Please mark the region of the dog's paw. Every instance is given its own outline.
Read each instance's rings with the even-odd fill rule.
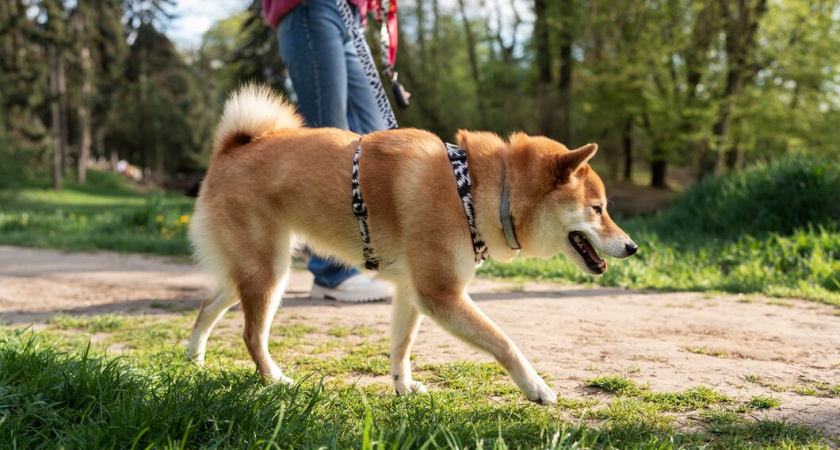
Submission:
[[[204,366],[205,359],[205,355],[203,353],[194,355],[187,353],[187,360],[200,367]]]
[[[398,396],[409,394],[420,393],[427,393],[427,388],[421,382],[415,381],[410,380],[405,383],[398,381],[394,382],[395,391]]]
[[[273,364],[272,365],[268,373],[264,373],[263,376],[265,383],[270,383],[283,384],[291,387],[296,383],[292,378],[285,376],[282,372],[280,368]]]
[[[557,396],[551,388],[541,379],[537,379],[527,390],[523,390],[526,397],[530,400],[543,405],[555,404],[557,401]]]
[[[282,374],[277,375],[265,375],[262,377],[265,384],[279,384],[286,385],[290,387],[294,386],[295,382],[293,379]]]

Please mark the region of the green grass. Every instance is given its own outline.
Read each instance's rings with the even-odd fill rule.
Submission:
[[[840,383],[834,384],[823,382],[817,382],[804,385],[797,384],[787,385],[780,385],[766,381],[763,377],[756,375],[745,375],[744,380],[770,389],[776,392],[794,392],[800,395],[818,397],[840,397]],[[776,399],[770,399],[767,401],[772,401]],[[759,398],[757,402],[762,401]]]
[[[750,409],[758,410],[775,408],[780,406],[781,402],[777,399],[771,397],[763,396],[754,396],[747,402],[746,407]]]
[[[541,407],[524,400],[497,364],[463,362],[448,364],[424,364],[417,368],[414,376],[432,389],[431,394],[395,397],[388,382],[358,386],[359,368],[342,360],[354,360],[354,348],[365,347],[363,358],[387,361],[384,343],[352,334],[336,340],[334,346],[324,354],[313,353],[308,337],[335,338],[328,329],[318,330],[289,318],[286,338],[299,340],[281,352],[289,358],[279,361],[299,383],[293,387],[261,384],[250,363],[239,362],[247,356],[237,332],[222,329],[212,337],[207,368],[198,368],[184,361],[184,343],[193,314],[177,314],[164,320],[156,316],[59,316],[38,333],[0,327],[0,448],[206,448],[537,448],[554,449],[577,448],[828,448],[828,442],[812,429],[779,421],[753,420],[748,412],[756,409],[703,386],[676,393],[650,392],[619,376],[599,377],[589,383],[618,393],[612,400],[559,398],[556,406]],[[119,342],[128,347],[118,359],[103,350]],[[310,355],[310,362],[292,363],[300,355]],[[97,342],[88,342],[89,333],[99,333]],[[363,373],[382,375],[378,370]]]
[[[63,191],[55,192],[36,183],[15,192],[13,196],[0,196],[0,245],[14,245],[77,251],[106,250],[173,255],[187,255],[189,250],[186,233],[194,202],[186,197],[155,192],[143,194],[118,174],[90,170],[88,183],[82,186],[68,180]]]
[[[601,388],[606,391],[618,394],[631,395],[636,395],[640,393],[640,389],[637,386],[634,381],[628,379],[622,376],[614,375],[605,375],[593,379],[589,381],[588,386]]]
[[[691,353],[724,358],[730,357],[727,353],[721,350],[713,349],[703,346],[704,347],[690,346],[684,348]]]

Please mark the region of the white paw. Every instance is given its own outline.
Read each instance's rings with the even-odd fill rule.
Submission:
[[[267,375],[263,376],[264,382],[267,384],[271,384],[273,383],[286,385],[290,387],[294,386],[295,382],[293,379],[282,374],[277,376]]]
[[[531,382],[527,389],[523,389],[523,392],[529,400],[545,405],[555,404],[557,401],[557,397],[553,390],[540,378],[537,378]]]
[[[423,384],[417,381],[409,380],[405,382],[401,380],[395,380],[394,383],[395,390],[397,395],[401,395],[417,393],[427,393],[427,388]]]
[[[265,382],[271,382],[275,383],[284,384],[291,387],[296,383],[292,378],[285,376],[279,368],[274,364],[271,368],[270,372],[264,375]]]
[[[295,382],[293,379],[284,375],[282,375],[278,378],[274,380],[278,383],[284,384],[290,387],[294,386]]]
[[[193,355],[189,353],[187,355],[187,359],[196,365],[200,367],[204,366],[205,358],[205,357],[204,353],[201,353]]]

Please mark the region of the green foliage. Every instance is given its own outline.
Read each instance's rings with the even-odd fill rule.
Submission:
[[[661,235],[670,234],[688,241],[698,234],[732,239],[746,235],[760,237],[772,233],[780,235],[792,235],[795,231],[812,227],[834,227],[840,219],[840,166],[837,162],[801,155],[759,163],[740,173],[707,180],[691,186],[673,207],[664,212],[651,226]]]

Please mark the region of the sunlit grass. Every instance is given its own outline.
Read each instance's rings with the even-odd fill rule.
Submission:
[[[430,386],[430,394],[396,397],[387,381],[360,385],[359,377],[387,375],[387,343],[348,333],[340,339],[329,328],[321,329],[294,320],[274,330],[295,343],[281,350],[295,357],[279,361],[298,382],[294,388],[260,383],[238,334],[228,330],[217,333],[211,341],[210,356],[225,348],[202,369],[187,362],[184,354],[185,339],[194,313],[159,316],[54,316],[38,334],[0,326],[0,447],[134,448],[254,448],[351,448],[653,448],[830,448],[814,429],[778,421],[753,419],[749,411],[779,406],[761,396],[739,401],[702,386],[679,392],[651,392],[620,376],[601,376],[587,383],[614,392],[612,397],[559,398],[556,406],[541,407],[525,400],[498,364],[469,362],[423,364],[415,369],[415,378]],[[328,352],[312,355],[309,339],[320,337],[333,344]],[[115,360],[113,346],[121,343]]]
[[[5,200],[0,211],[0,244],[71,250],[107,250],[175,255],[188,255],[189,247],[186,236],[193,207],[193,200],[182,196],[154,193],[142,194],[116,174],[92,171],[89,184],[82,186],[69,183],[63,191],[55,192],[47,189],[29,188],[23,189],[10,199]]]

